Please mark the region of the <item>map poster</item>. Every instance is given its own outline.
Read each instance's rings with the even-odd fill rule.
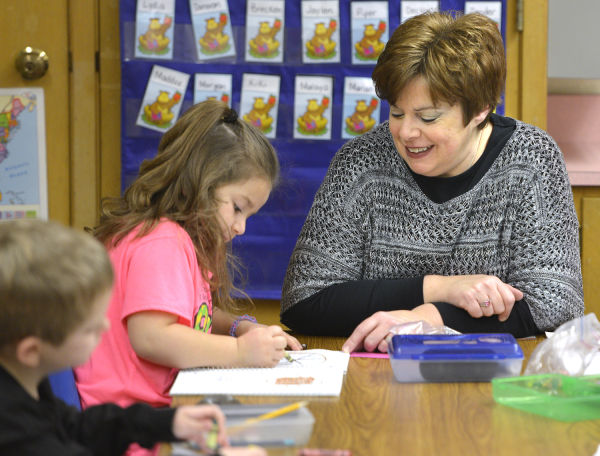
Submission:
[[[48,218],[45,124],[44,109],[44,94],[42,88],[22,87],[24,88],[0,88],[0,220],[19,218]]]

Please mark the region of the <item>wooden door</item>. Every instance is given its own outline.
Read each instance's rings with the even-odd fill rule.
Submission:
[[[547,121],[547,54],[548,32],[548,0],[507,0],[506,48],[507,52],[507,77],[505,94],[506,110],[506,115],[545,129]]]
[[[37,0],[3,0],[0,18],[0,30],[2,30],[2,46],[0,46],[0,86],[5,87],[40,87],[44,88],[45,108],[48,192],[49,218],[66,223],[70,223],[69,132],[69,96],[67,0],[52,0],[46,9],[39,6],[47,3]],[[25,81],[15,68],[15,59],[18,53],[27,46],[43,49],[49,57],[49,69],[45,76],[37,80]]]

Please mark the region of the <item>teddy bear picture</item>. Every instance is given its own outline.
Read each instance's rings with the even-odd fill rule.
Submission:
[[[177,92],[171,97],[167,91],[161,91],[153,103],[145,105],[142,119],[149,124],[167,129],[170,126],[175,115],[172,111],[172,108],[181,101],[181,93]]]
[[[224,53],[228,50],[229,42],[229,35],[222,33],[228,21],[227,15],[223,13],[220,14],[218,22],[212,17],[206,19],[206,30],[203,36],[199,40],[202,52],[208,54],[220,54]]]
[[[261,130],[267,138],[275,138],[277,134],[277,129],[280,89],[280,76],[276,75],[244,73],[242,79],[242,86],[239,112],[240,116],[243,120]]]
[[[376,1],[368,2],[351,2],[351,55],[353,64],[364,65],[374,65],[384,48],[389,36],[388,28],[389,14],[389,9],[388,2]]]
[[[301,3],[302,25],[302,59],[303,63],[319,64],[324,62],[331,63],[336,63],[341,61],[340,41],[340,19],[339,2],[335,1],[319,1],[303,0]]]
[[[275,38],[281,29],[282,23],[280,19],[275,19],[272,25],[267,21],[260,22],[259,28],[255,37],[249,40],[249,53],[254,57],[262,59],[270,59],[278,55],[280,51],[280,42]]]
[[[351,115],[345,118],[346,130],[349,134],[354,136],[362,134],[372,129],[376,122],[371,116],[373,112],[378,107],[379,103],[376,98],[372,98],[368,106],[365,100],[357,100],[355,110]]]
[[[376,29],[373,24],[366,24],[364,27],[364,32],[361,40],[355,43],[354,46],[357,58],[359,59],[371,61],[376,61],[379,56],[385,47],[385,43],[380,40],[386,29],[386,24],[384,21],[380,21]]]
[[[174,2],[167,2],[162,3],[148,2],[138,2],[136,7],[135,28],[135,33],[133,36],[133,49],[136,58],[169,60],[173,58],[175,19]]]
[[[235,56],[235,46],[230,16],[227,2],[223,0],[197,0],[199,1],[190,2],[191,16],[197,54],[197,58],[201,61]]]
[[[269,115],[269,111],[276,105],[276,96],[270,95],[265,103],[263,97],[254,97],[254,103],[251,110],[247,113],[243,115],[243,119],[259,129],[266,134],[272,131],[272,124],[274,119]]]
[[[328,120],[323,114],[328,107],[330,101],[328,97],[323,97],[320,102],[315,99],[309,99],[306,107],[306,111],[297,119],[298,127],[299,132],[303,135],[321,135],[325,132]]]
[[[167,30],[172,26],[172,18],[168,16],[164,18],[162,24],[159,18],[151,18],[146,32],[138,37],[138,46],[139,51],[145,54],[165,54],[169,51],[168,46],[171,40],[166,35]]]

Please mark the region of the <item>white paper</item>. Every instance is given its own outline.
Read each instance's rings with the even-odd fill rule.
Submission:
[[[345,352],[320,349],[289,352],[295,362],[290,362],[283,358],[278,365],[272,368],[207,368],[187,369],[179,372],[170,391],[170,395],[201,395],[212,394],[288,396],[339,396],[349,359],[349,354]]]

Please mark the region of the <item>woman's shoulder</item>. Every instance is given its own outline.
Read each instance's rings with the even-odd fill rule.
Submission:
[[[553,153],[558,150],[558,146],[548,132],[538,127],[519,120],[515,120],[516,126],[514,134],[509,143],[513,148],[531,153],[539,152],[546,153]]]
[[[500,155],[502,158],[499,163],[509,164],[520,164],[526,167],[537,167],[563,161],[562,152],[553,138],[544,130],[536,126],[518,120],[514,120],[516,125],[514,132],[505,145],[503,151]]]

